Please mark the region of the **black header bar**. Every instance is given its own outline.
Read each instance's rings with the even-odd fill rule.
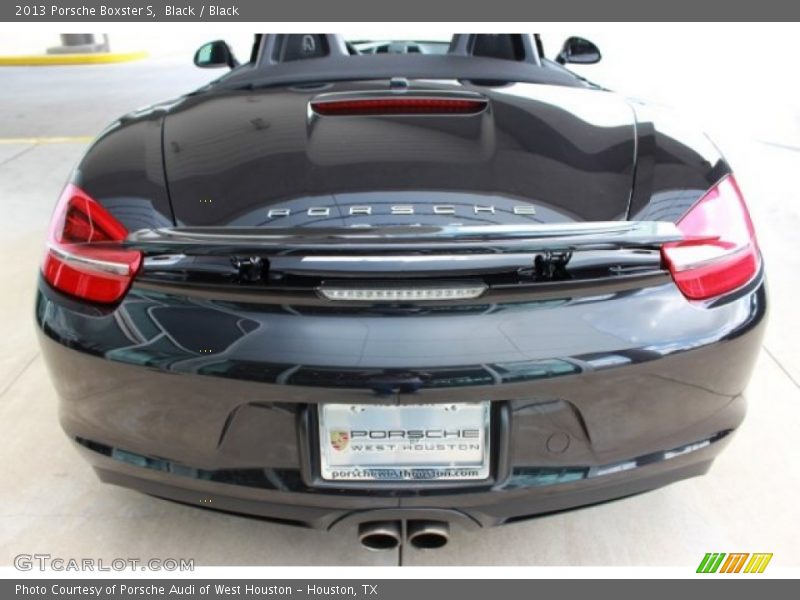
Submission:
[[[636,21],[794,21],[800,19],[800,3],[783,0],[760,0],[756,2],[734,2],[723,0],[671,0],[664,2],[632,0],[455,0],[218,0],[211,2],[203,0],[73,0],[13,0],[0,3],[0,22],[261,22],[265,25],[276,22],[402,22],[419,21],[457,23],[461,22]],[[676,37],[681,35],[676,27]]]

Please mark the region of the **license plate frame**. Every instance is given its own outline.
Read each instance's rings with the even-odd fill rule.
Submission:
[[[394,405],[327,403],[317,405],[317,435],[319,446],[318,454],[321,479],[326,482],[353,483],[369,483],[480,482],[490,479],[492,431],[492,406],[490,401],[458,403]]]

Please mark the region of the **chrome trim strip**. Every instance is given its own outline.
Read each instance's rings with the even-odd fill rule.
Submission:
[[[133,234],[133,239],[146,239],[152,235],[189,240],[212,240],[217,239],[242,241],[247,240],[258,241],[296,239],[335,238],[349,241],[414,238],[428,235],[455,239],[473,236],[519,237],[542,238],[569,236],[587,236],[604,234],[647,233],[651,235],[669,235],[678,231],[674,224],[661,222],[614,222],[547,224],[429,227],[419,226],[376,228],[338,228],[334,229],[306,228],[289,229],[276,227],[242,228],[191,227],[142,230]]]
[[[125,242],[126,247],[139,249],[149,253],[177,253],[188,245],[203,253],[213,253],[215,245],[238,251],[312,251],[316,249],[334,250],[346,255],[349,249],[356,252],[419,249],[429,252],[441,252],[449,249],[466,250],[481,250],[493,253],[504,253],[558,248],[599,247],[628,247],[659,246],[667,242],[680,241],[685,238],[674,223],[664,222],[613,222],[471,226],[452,225],[443,227],[415,226],[320,228],[286,228],[269,226],[244,228],[228,227],[184,227],[140,230],[129,235]]]
[[[108,261],[86,257],[71,253],[52,244],[48,244],[48,248],[56,257],[65,262],[76,267],[86,269],[97,272],[98,271],[120,276],[129,276],[131,267],[127,264]]]

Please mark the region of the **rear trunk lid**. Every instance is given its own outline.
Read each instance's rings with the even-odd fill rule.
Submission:
[[[177,226],[248,227],[366,227],[538,224],[620,220],[626,217],[630,195],[635,153],[634,114],[623,99],[603,91],[528,84],[488,87],[452,82],[413,82],[408,90],[394,94],[467,95],[486,99],[486,108],[472,114],[318,114],[310,103],[342,94],[387,94],[389,81],[214,93],[185,99],[167,115],[164,130],[165,167]]]

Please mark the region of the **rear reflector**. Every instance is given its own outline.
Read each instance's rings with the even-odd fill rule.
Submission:
[[[761,259],[752,222],[739,188],[733,176],[729,175],[714,186],[681,218],[677,225],[687,239],[683,241],[665,244],[662,249],[662,256],[676,283],[686,297],[696,300],[703,300],[719,296],[741,287],[750,281],[758,272]]]
[[[101,303],[115,303],[124,296],[141,264],[141,254],[137,251],[122,249],[118,243],[127,237],[127,229],[85,192],[73,184],[68,184],[60,197],[52,219],[42,271],[45,278],[52,286],[62,292],[84,299]]]
[[[312,109],[318,114],[328,116],[389,115],[404,115],[475,114],[485,109],[488,101],[481,99],[446,98],[416,97],[388,97],[386,98],[369,98],[334,100],[318,100],[310,102]]]

